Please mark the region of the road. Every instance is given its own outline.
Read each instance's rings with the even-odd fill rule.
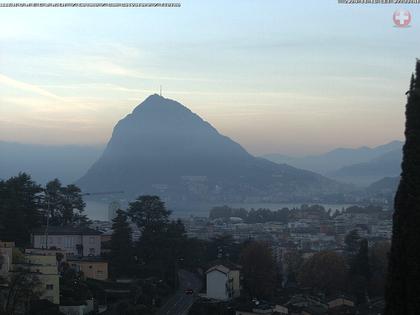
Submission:
[[[198,293],[201,288],[202,284],[200,279],[194,274],[190,272],[184,270],[180,270],[179,273],[180,288],[159,310],[156,315],[186,315],[189,309],[192,305],[194,301],[194,296],[185,294],[184,289],[193,289],[195,293]]]

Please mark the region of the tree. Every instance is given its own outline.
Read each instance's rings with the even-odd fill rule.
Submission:
[[[220,259],[229,259],[235,261],[239,258],[241,248],[239,244],[235,241],[232,235],[228,234],[221,234],[211,238],[207,248],[208,252],[207,255],[209,260]]]
[[[393,232],[386,293],[386,300],[385,315],[392,315],[402,314],[409,315],[418,314],[420,307],[420,252],[419,248],[420,240],[420,126],[420,60],[417,60],[415,75],[412,75],[406,108],[406,114],[405,135],[406,139],[403,149],[402,174],[395,198],[393,221]]]
[[[164,249],[164,256],[161,256],[161,261],[164,262],[163,267],[166,271],[164,276],[167,282],[170,286],[174,288],[178,286],[179,279],[178,278],[178,271],[179,265],[184,259],[186,255],[186,250],[185,245],[187,240],[185,227],[181,221],[177,220],[178,221],[172,221],[166,225],[166,227],[162,235],[162,249]]]
[[[157,276],[164,280],[174,289],[178,283],[178,268],[180,261],[186,253],[185,246],[186,235],[185,234],[185,228],[181,221],[169,221],[170,211],[166,209],[165,205],[158,196],[139,196],[137,200],[129,204],[128,214],[141,231],[141,236],[136,245],[136,254],[139,258],[139,263],[144,276]]]
[[[202,266],[206,265],[209,261],[207,254],[208,243],[207,241],[194,238],[186,238],[186,239],[183,245],[184,252],[183,253],[184,256],[181,259],[181,267],[188,269],[193,269]]]
[[[343,289],[345,282],[347,272],[345,260],[343,257],[334,252],[324,251],[315,254],[307,260],[304,263],[298,276],[298,282],[303,286],[311,288],[317,291],[321,291],[328,294],[339,292]]]
[[[301,268],[303,263],[303,259],[302,254],[298,251],[290,251],[285,254],[283,263],[284,269],[285,272],[287,277],[287,281],[290,282],[296,281],[297,277],[298,274]]]
[[[159,229],[151,229],[146,225],[138,242],[136,248],[136,253],[138,256],[145,276],[157,276],[166,281],[167,284],[174,288],[178,286],[178,269],[187,254],[188,249],[185,248],[187,238],[185,232],[185,228],[181,221],[171,221],[166,223],[162,223]]]
[[[30,302],[37,299],[41,296],[42,292],[41,283],[36,274],[25,268],[18,267],[10,275],[6,283],[6,291],[4,297],[4,301],[0,302],[2,314],[15,314],[17,310],[22,311],[26,314],[29,310]]]
[[[74,185],[62,186],[61,182],[57,179],[55,179],[47,183],[44,192],[44,210],[49,211],[50,221],[51,225],[61,226],[77,224],[78,225],[86,225],[89,221],[85,215],[83,214],[85,206],[82,196],[80,188]]]
[[[349,278],[350,288],[352,292],[356,297],[358,302],[361,303],[365,303],[368,296],[368,284],[371,277],[371,273],[369,259],[368,242],[365,238],[360,241],[360,247],[358,252],[356,256],[351,259],[351,262],[349,274]]]
[[[369,285],[369,291],[371,296],[376,296],[383,297],[385,292],[385,286],[386,276],[388,265],[388,257],[390,249],[390,242],[386,241],[375,243],[371,248],[369,254],[369,259],[372,273],[371,278]]]
[[[117,216],[113,219],[113,223],[112,227],[113,231],[111,238],[110,245],[110,249],[111,249],[109,257],[110,269],[110,273],[112,277],[124,276],[128,276],[132,274],[134,265],[134,256],[132,242],[132,231],[127,220],[127,214],[121,210],[117,210]]]
[[[157,232],[163,229],[165,224],[167,223],[169,219],[170,211],[166,209],[164,202],[162,202],[158,196],[146,196],[139,196],[135,201],[129,204],[128,213],[134,223],[140,228],[142,232]]]
[[[20,174],[5,181],[0,181],[0,238],[3,240],[13,241],[19,246],[23,246],[28,244],[30,239],[30,230],[40,225],[42,217],[40,210],[39,199],[42,188],[34,182],[28,174],[24,173]]]
[[[73,268],[66,262],[63,267],[62,275],[60,278],[60,296],[61,294],[60,302],[66,305],[79,305],[84,302],[88,299],[92,298],[92,293],[89,287],[86,282],[82,280],[83,276],[83,272],[77,271]]]
[[[367,280],[369,279],[371,274],[369,262],[368,243],[367,239],[363,239],[360,241],[360,245],[359,250],[357,254],[354,258],[351,265],[350,269],[350,273],[359,275],[363,277]]]
[[[265,242],[252,242],[245,247],[241,255],[241,262],[244,279],[244,288],[251,297],[266,298],[272,294],[276,284],[277,272],[275,263],[271,249]]]
[[[360,242],[360,237],[357,230],[351,230],[346,236],[344,242],[346,246],[346,251],[350,254],[355,254],[359,250]]]

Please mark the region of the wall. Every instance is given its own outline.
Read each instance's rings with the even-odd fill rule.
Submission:
[[[227,275],[223,273],[216,270],[210,272],[206,274],[207,280],[207,292],[206,294],[208,298],[210,298],[222,300],[227,300],[228,298],[226,290],[227,276]]]
[[[12,260],[13,256],[13,249],[11,248],[0,248],[1,263],[0,274],[2,275],[6,275],[9,271],[13,262]]]
[[[101,236],[99,235],[84,235],[82,236],[83,244],[83,256],[99,256],[101,252]]]
[[[231,270],[229,273],[229,278],[233,280],[232,281],[233,297],[235,298],[240,296],[240,272],[237,270]]]
[[[59,278],[58,274],[39,274],[37,276],[41,283],[40,287],[40,291],[42,292],[41,298],[50,300],[51,302],[55,304],[59,304],[60,302],[59,285]]]
[[[79,270],[83,272],[85,277],[103,281],[108,279],[108,263],[106,262],[99,262],[79,261],[70,261],[71,266],[76,266]]]
[[[82,244],[83,246],[83,256],[99,256],[101,248],[101,240],[100,235],[48,235],[48,248],[55,247],[66,251],[70,254],[75,255],[79,255],[77,248],[77,245]],[[45,248],[45,235],[33,235],[32,244],[34,248]]]

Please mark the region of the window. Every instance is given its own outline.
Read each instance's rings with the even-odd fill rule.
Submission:
[[[93,244],[95,243],[95,237],[90,237],[90,243]]]
[[[92,269],[92,265],[89,265],[89,269]]]
[[[95,253],[95,249],[93,248],[89,248],[89,255],[94,255]]]
[[[52,284],[47,284],[46,287],[47,290],[53,290],[54,289],[54,285]]]

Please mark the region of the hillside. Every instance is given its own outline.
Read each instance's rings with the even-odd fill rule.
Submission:
[[[149,97],[116,125],[111,138],[103,154],[77,183],[85,190],[91,191],[114,190],[124,190],[129,198],[142,194],[159,194],[172,205],[183,205],[199,202],[253,202],[312,201],[317,200],[325,195],[345,190],[347,187],[310,171],[301,170],[285,164],[277,164],[270,161],[252,156],[241,146],[229,138],[220,134],[215,128],[178,102],[155,95]]]

